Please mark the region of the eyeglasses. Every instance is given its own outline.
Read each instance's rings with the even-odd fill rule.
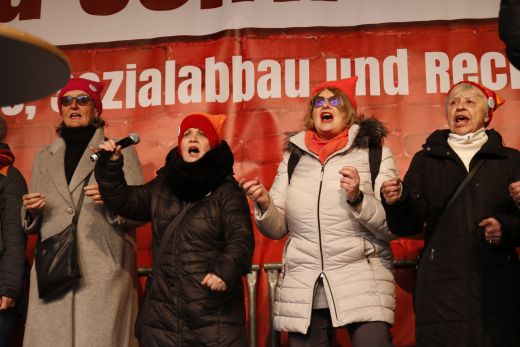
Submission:
[[[323,96],[318,96],[312,99],[311,102],[312,107],[316,108],[324,106],[326,101],[333,107],[337,107],[342,105],[342,101],[340,97],[335,95],[328,98],[322,97]]]
[[[74,102],[72,101],[76,100],[77,104],[83,106],[88,105],[89,101],[90,103],[91,98],[89,95],[83,94],[79,94],[81,95],[73,96],[68,95],[66,96],[62,96],[60,100],[61,100],[62,107],[63,106],[69,106]]]

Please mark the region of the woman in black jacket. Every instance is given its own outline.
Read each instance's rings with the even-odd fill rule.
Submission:
[[[506,54],[511,63],[518,69],[520,69],[520,0],[501,0],[498,21],[499,19],[499,33],[501,38],[505,44],[506,48]]]
[[[27,193],[26,181],[18,170],[12,166],[15,158],[8,145],[3,142],[7,132],[7,124],[4,118],[0,114],[0,347],[8,346],[11,332],[16,321],[24,312],[26,308],[22,287],[26,263],[25,253],[26,245],[26,237],[22,231],[20,213],[22,202],[22,196]]]
[[[486,129],[501,101],[494,92],[476,83],[465,81],[451,87],[446,99],[446,112],[449,129],[437,130],[430,135],[423,147],[414,157],[402,184],[397,180],[385,181],[381,190],[390,231],[402,236],[420,233],[425,227],[425,244],[418,266],[415,295],[416,331],[417,346],[490,347],[520,347],[520,264],[515,248],[520,246],[520,211],[509,194],[508,186],[520,178],[520,155],[518,151],[504,146],[500,134],[492,129]],[[466,177],[468,182],[448,207],[448,203]]]
[[[122,169],[123,159],[113,139],[100,144],[100,149],[115,152],[110,159],[97,164],[95,173],[104,202],[113,212],[137,220],[152,221],[154,262],[153,280],[147,285],[149,292],[141,310],[136,332],[143,346],[246,346],[244,292],[242,278],[250,269],[254,246],[254,241],[249,206],[245,195],[233,177],[233,155],[227,143],[220,140],[220,133],[225,115],[189,114],[181,123],[178,144],[167,156],[165,165],[159,170],[155,179],[142,186],[127,186]],[[164,241],[162,237],[169,224],[187,204],[191,205],[169,238]],[[167,246],[158,260],[157,252],[162,242],[167,242]]]

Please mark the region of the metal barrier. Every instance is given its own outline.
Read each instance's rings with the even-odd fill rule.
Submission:
[[[270,334],[269,339],[271,347],[276,347],[280,346],[280,334],[273,327],[274,312],[275,296],[275,290],[278,279],[279,273],[282,267],[282,263],[264,263],[264,270],[267,274],[268,288],[269,292],[270,312]]]
[[[247,292],[249,307],[248,315],[249,319],[249,347],[257,347],[257,335],[256,330],[257,324],[256,320],[257,312],[256,291],[257,287],[258,271],[260,270],[260,266],[253,263],[251,271],[247,274],[246,278],[247,282]]]
[[[246,275],[247,289],[247,295],[249,306],[248,316],[249,318],[249,324],[248,328],[249,334],[249,343],[250,347],[257,347],[257,322],[256,318],[257,314],[257,291],[258,275],[260,268],[260,264],[253,264],[250,272]],[[269,347],[280,347],[280,333],[276,331],[273,327],[275,296],[275,290],[278,279],[278,276],[282,268],[282,263],[266,263],[262,265],[267,275],[267,280],[269,295],[270,324]],[[393,263],[394,269],[409,269],[415,267],[416,263],[416,260],[394,260]],[[137,270],[138,276],[146,276],[151,272],[151,268],[138,268]]]

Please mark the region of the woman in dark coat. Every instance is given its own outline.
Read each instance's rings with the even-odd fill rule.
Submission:
[[[127,186],[121,169],[123,162],[119,149],[111,139],[100,145],[101,149],[115,152],[110,160],[100,162],[96,167],[95,172],[103,199],[109,208],[121,215],[144,221],[152,221],[154,262],[159,262],[148,289],[149,300],[144,303],[136,332],[143,346],[246,346],[244,292],[242,277],[250,271],[254,242],[249,206],[244,193],[233,177],[233,155],[227,143],[220,140],[219,134],[225,115],[190,114],[181,122],[178,148],[174,148],[167,156],[165,166],[159,170],[156,178],[144,185],[138,186]],[[188,202],[192,204],[169,239],[163,241],[162,237],[168,225]],[[169,242],[161,257],[157,259],[157,252],[162,242]]]
[[[12,329],[16,322],[25,312],[27,299],[23,292],[23,281],[26,263],[25,255],[26,243],[26,238],[22,230],[20,215],[22,203],[22,197],[27,191],[26,181],[19,171],[13,165],[15,158],[8,145],[3,142],[7,134],[7,124],[4,117],[0,115],[0,241],[0,347],[8,346]]]
[[[511,63],[518,69],[520,69],[520,0],[501,0],[498,21],[499,19],[499,33],[501,38],[505,44],[506,48],[506,54]]]
[[[396,179],[383,183],[382,193],[389,226],[392,232],[404,236],[421,232],[425,225],[425,244],[418,266],[415,300],[417,346],[489,347],[520,346],[520,267],[515,247],[520,246],[520,211],[509,194],[508,185],[520,178],[520,160],[518,151],[504,146],[500,134],[486,128],[501,101],[494,92],[476,83],[464,81],[450,88],[446,101],[446,112],[449,129],[435,131],[428,138],[421,151],[415,155],[402,184]],[[444,209],[448,201],[471,170],[481,162],[484,163],[450,206]]]

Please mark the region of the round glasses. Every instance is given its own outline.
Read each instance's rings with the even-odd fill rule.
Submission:
[[[84,94],[79,94],[81,95],[73,96],[68,95],[66,96],[62,96],[60,99],[62,106],[70,106],[73,102],[75,99],[77,104],[83,106],[88,105],[91,99],[92,98],[88,95]]]
[[[337,107],[342,105],[342,101],[340,97],[338,96],[332,96],[328,98],[326,98],[321,96],[317,96],[311,100],[311,103],[312,107],[316,108],[321,107],[325,105],[325,102],[328,102],[330,106]]]

